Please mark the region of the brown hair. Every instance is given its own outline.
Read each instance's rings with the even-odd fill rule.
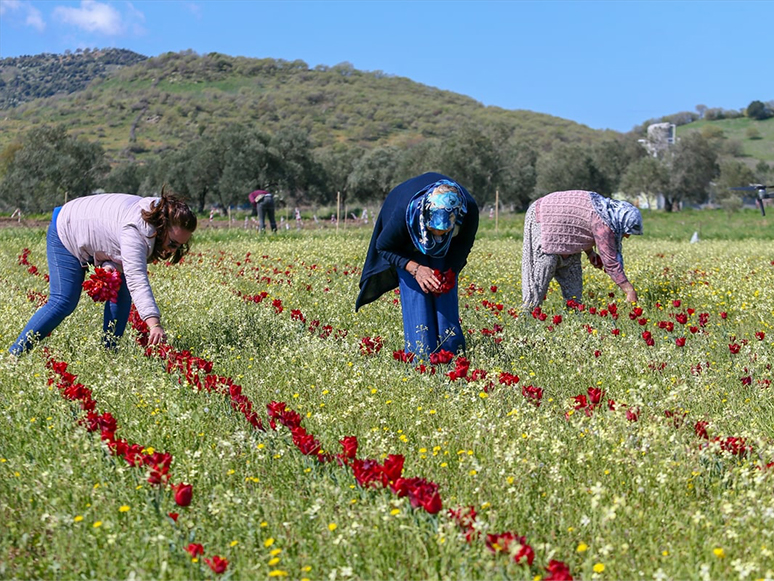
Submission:
[[[152,203],[149,211],[143,210],[142,217],[147,223],[154,227],[156,231],[154,235],[158,240],[148,261],[152,262],[160,258],[163,251],[162,244],[157,243],[166,237],[168,229],[175,226],[192,233],[197,229],[197,218],[185,202],[173,194],[167,192],[166,186],[162,186],[160,201]],[[178,263],[189,250],[189,244],[185,243],[178,248],[170,259],[171,263]]]

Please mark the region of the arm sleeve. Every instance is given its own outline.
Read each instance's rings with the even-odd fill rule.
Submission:
[[[121,254],[122,258],[124,275],[129,292],[140,316],[144,320],[151,316],[160,317],[160,313],[150,286],[147,269],[147,243],[144,236],[135,225],[130,223],[123,226],[120,237]]]
[[[394,212],[379,235],[376,242],[376,249],[385,260],[397,269],[404,269],[414,253],[414,246],[408,233],[405,216],[405,208],[400,207]],[[418,257],[414,258],[419,262]]]
[[[619,262],[615,235],[611,229],[594,213],[591,221],[593,234],[598,253],[602,261],[605,271],[618,286],[628,282],[621,263]]]

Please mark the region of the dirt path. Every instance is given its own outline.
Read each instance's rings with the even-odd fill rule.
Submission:
[[[46,220],[22,219],[6,217],[0,217],[0,228],[42,228],[47,227],[51,220]]]

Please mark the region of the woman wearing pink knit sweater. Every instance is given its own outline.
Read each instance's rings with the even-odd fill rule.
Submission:
[[[531,309],[543,303],[551,278],[556,278],[561,288],[565,301],[574,300],[582,302],[582,271],[580,253],[585,252],[592,265],[605,271],[625,294],[628,301],[637,302],[637,293],[625,275],[621,240],[633,234],[643,234],[642,217],[638,209],[628,202],[612,200],[596,193],[580,190],[572,190],[552,193],[537,200],[529,207],[525,219],[522,264],[522,282],[523,308]]]

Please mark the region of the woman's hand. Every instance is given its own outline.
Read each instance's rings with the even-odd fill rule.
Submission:
[[[155,345],[167,343],[167,336],[165,331],[158,318],[154,317],[150,317],[145,321],[149,328],[148,345]]]
[[[421,290],[426,293],[436,292],[440,289],[441,283],[435,276],[433,269],[421,265],[411,260],[407,265],[408,272],[412,273]]]
[[[622,291],[626,294],[626,300],[631,303],[635,303],[639,300],[636,292],[632,284],[627,281],[620,287]]]

